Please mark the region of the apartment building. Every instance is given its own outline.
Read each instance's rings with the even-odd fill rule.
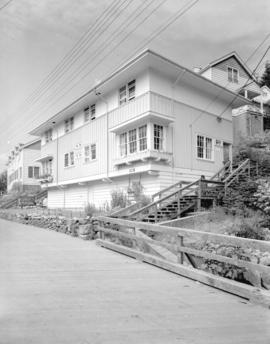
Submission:
[[[35,140],[24,144],[18,144],[11,152],[8,158],[7,167],[7,189],[9,193],[15,186],[17,190],[35,192],[40,190],[40,184],[38,179],[40,172],[40,163],[36,161],[40,156],[41,142],[39,138]]]
[[[202,175],[210,176],[223,166],[223,162],[231,158],[233,134],[232,127],[232,108],[250,104],[249,100],[241,96],[235,99],[235,93],[205,78],[150,50],[146,50],[128,62],[77,100],[32,131],[32,135],[40,136],[41,142],[41,154],[39,161],[42,165],[42,182],[48,189],[48,207],[53,208],[82,208],[89,202],[101,207],[110,202],[112,190],[128,191],[133,182],[141,183],[146,195],[150,195],[180,180],[192,181]]]

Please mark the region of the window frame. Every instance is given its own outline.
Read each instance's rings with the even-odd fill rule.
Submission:
[[[96,104],[95,103],[91,105],[90,108],[90,119],[93,120],[96,118]]]
[[[156,123],[154,123],[153,126],[153,149],[156,151],[164,151],[164,126]],[[156,133],[160,133],[159,134],[157,137]],[[159,148],[156,147],[159,146]]]
[[[229,66],[227,66],[228,79],[228,83],[229,82],[237,84],[239,83],[239,70],[236,68]]]
[[[90,108],[88,105],[85,109],[84,107],[84,123],[86,123],[90,121]]]
[[[90,146],[90,153],[91,161],[93,161],[97,159],[97,147],[96,143],[92,143]],[[93,151],[94,153],[94,158],[93,155]],[[93,149],[94,146],[94,151]]]
[[[118,90],[119,106],[120,106],[136,98],[136,79],[133,79],[120,87]]]
[[[197,159],[212,162],[214,161],[214,140],[212,137],[201,134],[196,134],[196,157]],[[207,142],[211,142],[210,147],[209,149],[208,146]],[[200,137],[200,146],[198,140]],[[200,154],[201,156],[198,155],[199,151],[201,152]],[[210,156],[209,158],[209,154],[210,152]]]

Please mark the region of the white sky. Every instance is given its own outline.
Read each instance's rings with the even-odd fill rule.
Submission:
[[[31,103],[25,101],[73,46],[110,4],[118,5],[119,0],[14,0],[1,10],[8,0],[0,0],[0,130],[0,172],[4,167],[8,154],[18,142],[26,142],[34,138],[27,135],[29,131],[53,115],[63,107],[75,99],[118,66],[123,60],[131,55],[150,34],[185,4],[189,0],[168,0],[140,26],[100,64],[94,69],[95,64],[127,34],[146,15],[163,0],[126,0],[126,9],[119,13],[116,20],[106,29],[109,24],[109,18],[102,25],[103,32],[97,41],[93,31],[89,46],[82,56],[45,88],[42,95],[37,94]],[[245,61],[269,32],[270,0],[200,0],[195,6],[165,31],[148,46],[163,55],[189,68],[205,65],[235,49]],[[248,63],[251,70],[255,66],[270,43],[269,38]],[[121,35],[114,39],[113,32],[123,30]],[[135,14],[139,14],[136,20],[131,24]],[[102,43],[104,45],[102,51],[97,50]],[[148,3],[149,7],[143,10]],[[268,55],[264,59],[270,59]]]

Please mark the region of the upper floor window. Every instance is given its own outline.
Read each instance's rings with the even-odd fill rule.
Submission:
[[[136,84],[136,80],[134,79],[127,84],[123,86],[119,89],[119,104],[122,105],[122,104],[127,102],[135,98]]]
[[[94,120],[96,116],[96,104],[92,104],[90,108],[91,112],[91,120]]]
[[[209,160],[213,160],[213,142],[212,138],[200,135],[197,135],[197,158]]]
[[[120,134],[120,156],[126,156],[127,154],[127,132]]]
[[[228,81],[234,83],[238,83],[239,75],[239,74],[238,70],[232,67],[228,67]]]
[[[28,169],[28,178],[39,178],[39,167],[35,166],[29,166]]]
[[[154,150],[163,150],[163,143],[164,139],[163,134],[163,126],[155,124],[154,125]]]
[[[72,152],[74,151],[70,152],[70,165],[73,166],[74,164],[74,152]]]
[[[84,148],[84,162],[89,164],[90,160],[95,160],[96,158],[96,144],[92,144],[90,145],[86,145]]]
[[[142,126],[138,128],[139,140],[139,150],[142,151],[146,150],[147,148],[147,125],[143,125],[145,126]]]
[[[74,117],[72,117],[66,120],[65,121],[65,133],[67,133],[72,130],[73,130],[74,124]]]
[[[88,122],[90,118],[90,114],[89,105],[88,107],[84,109],[84,122]]]
[[[69,155],[67,152],[64,156],[64,167],[68,167],[69,165]]]
[[[137,150],[137,130],[135,129],[133,129],[129,131],[129,153],[131,153],[131,154],[136,152]]]
[[[51,141],[52,141],[52,129],[50,129],[46,131],[45,134],[45,142],[47,143]]]
[[[91,144],[91,160],[95,160],[96,158],[96,144]]]

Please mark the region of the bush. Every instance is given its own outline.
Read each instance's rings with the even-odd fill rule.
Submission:
[[[127,197],[122,190],[113,190],[111,193],[111,208],[113,209],[118,207],[123,208],[125,208],[126,207],[128,202],[127,201]]]
[[[147,204],[151,203],[151,199],[150,197],[145,195],[144,192],[144,188],[140,182],[133,182],[131,187],[128,189],[134,194],[134,198],[136,202],[140,202],[143,206],[149,205]]]
[[[94,204],[88,203],[87,204],[84,209],[85,211],[86,216],[93,217],[93,215],[97,213],[98,211]]]

